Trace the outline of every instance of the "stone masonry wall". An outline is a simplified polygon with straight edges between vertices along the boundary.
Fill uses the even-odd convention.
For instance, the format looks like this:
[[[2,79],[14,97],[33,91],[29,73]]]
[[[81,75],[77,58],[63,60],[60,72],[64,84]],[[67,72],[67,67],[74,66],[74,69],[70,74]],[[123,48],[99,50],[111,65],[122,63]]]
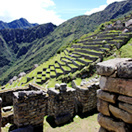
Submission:
[[[74,105],[75,97],[74,99],[75,95],[75,89],[71,88],[67,88],[67,85],[64,83],[63,82],[60,86],[60,91],[59,89],[51,88],[48,90],[49,97],[48,102],[48,115],[53,116],[55,119],[56,124],[61,124],[65,123],[70,120],[73,116],[74,112]]]
[[[42,91],[19,91],[21,92],[16,92],[15,91],[13,100],[14,114],[14,124],[15,124],[19,127],[23,127],[28,125],[32,125],[35,129],[35,127],[40,127],[38,126],[42,127],[43,125],[43,119],[44,117],[47,113],[47,98],[46,94]]]
[[[90,85],[86,88],[82,88],[76,85],[74,81],[72,81],[72,86],[75,90],[76,88],[75,99],[76,99],[75,106],[76,113],[84,113],[95,109],[96,107],[97,109],[97,98],[96,93],[98,92],[96,92],[99,88],[99,84],[97,83],[93,83],[95,84]]]
[[[0,90],[0,97],[1,97],[3,101],[2,105],[3,107],[13,105],[13,92],[21,91],[26,90],[31,90],[27,87],[23,88],[18,88],[8,89]]]
[[[114,59],[110,60],[100,63],[97,64],[97,73],[102,76],[101,77],[100,80],[100,84],[99,84],[101,89],[97,91],[98,102],[97,105],[98,111],[100,112],[98,116],[98,123],[99,123],[101,127],[99,131],[100,132],[111,132],[109,131],[118,132],[131,132],[132,130],[132,59],[126,58],[117,58],[119,59]]]
[[[2,120],[2,114],[1,116],[2,112],[1,114],[2,103],[2,99],[0,97],[0,132],[1,132]]]

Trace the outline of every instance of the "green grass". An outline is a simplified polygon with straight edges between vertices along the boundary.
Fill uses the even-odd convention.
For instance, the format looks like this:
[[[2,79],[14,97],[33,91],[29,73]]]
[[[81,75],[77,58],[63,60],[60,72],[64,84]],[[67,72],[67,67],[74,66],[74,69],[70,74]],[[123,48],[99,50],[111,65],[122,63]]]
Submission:
[[[76,65],[72,64],[67,64],[72,68],[78,68]]]
[[[56,71],[58,73],[63,73],[63,71],[59,68],[57,68]]]
[[[53,70],[51,73],[50,71],[50,75],[56,76],[56,74]]]
[[[62,66],[63,69],[67,71],[71,71],[71,69],[67,66]]]

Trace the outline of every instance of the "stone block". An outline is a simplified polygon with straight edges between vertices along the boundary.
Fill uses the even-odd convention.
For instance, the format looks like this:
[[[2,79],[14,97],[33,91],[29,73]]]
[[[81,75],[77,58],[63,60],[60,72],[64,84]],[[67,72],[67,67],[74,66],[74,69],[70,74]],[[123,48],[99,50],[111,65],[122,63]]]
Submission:
[[[123,103],[119,103],[119,108],[120,108],[130,113],[131,115],[132,113],[132,105],[131,104]]]
[[[117,73],[118,77],[123,78],[131,78],[132,80],[132,59],[130,59],[130,60],[118,63],[117,66]]]
[[[105,128],[101,127],[100,128],[98,132],[108,132]]]
[[[119,95],[118,100],[124,102],[129,103],[127,104],[132,104],[132,97],[125,96],[121,95]]]
[[[109,76],[113,74],[117,68],[116,65],[120,62],[131,59],[129,58],[115,58],[117,59],[113,59],[99,63],[96,65],[97,74],[105,76]]]
[[[132,79],[127,79],[115,78],[105,77],[101,77],[100,80],[100,84],[99,85],[102,90],[112,92],[121,94],[125,95],[130,96],[132,97]]]
[[[109,110],[109,106],[108,102],[104,101],[100,99],[98,99],[97,106],[98,111],[104,115],[109,116],[110,116]]]
[[[112,114],[117,118],[122,119],[124,122],[132,124],[132,114],[129,113],[125,111],[115,107],[111,105],[109,105],[109,109]]]
[[[116,102],[116,98],[117,98],[115,94],[109,93],[104,91],[100,89],[98,90],[97,91],[97,97],[103,100],[108,102],[115,103]]]
[[[109,131],[120,132],[126,132],[125,127],[125,123],[123,122],[119,122],[115,121],[111,118],[103,115],[100,113],[98,115],[97,121],[98,119],[98,122],[101,126]]]

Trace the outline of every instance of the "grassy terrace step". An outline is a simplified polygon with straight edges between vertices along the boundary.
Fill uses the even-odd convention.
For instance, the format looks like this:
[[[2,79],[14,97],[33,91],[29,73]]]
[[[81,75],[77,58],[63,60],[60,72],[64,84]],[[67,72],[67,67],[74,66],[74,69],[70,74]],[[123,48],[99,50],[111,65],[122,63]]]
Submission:
[[[92,45],[86,46],[77,46],[73,47],[76,49],[74,50],[78,49],[82,49],[83,51],[83,49],[88,50],[88,49],[98,51],[105,51],[101,48],[107,47],[108,48],[109,47],[110,49],[111,45],[109,44],[105,44],[107,45],[98,45],[90,46]]]
[[[101,57],[103,53],[104,52],[94,50],[84,49],[75,49],[75,52],[73,53],[77,52],[75,53],[79,52],[77,53],[89,54],[89,55],[94,57],[99,56]]]
[[[93,61],[86,59],[83,57],[81,58],[77,58],[77,62],[78,61],[85,64],[86,65],[87,65],[93,62]]]
[[[55,71],[51,71],[50,74],[50,78],[52,78],[56,77],[56,72]]]
[[[42,84],[42,83],[41,79],[37,79],[36,82],[36,83],[41,84]]]
[[[57,72],[55,73],[62,73],[64,72],[60,69],[62,68],[58,68],[54,70]]]
[[[83,45],[88,45],[86,46],[93,45],[91,46],[96,45],[102,45],[106,44],[101,41],[97,41],[99,42],[84,42]]]
[[[114,37],[119,35],[119,33],[115,33],[109,34],[110,33],[106,34],[100,34],[96,37],[102,38],[109,37]]]
[[[63,63],[60,59],[59,61],[56,62],[60,65],[58,66],[62,65],[60,66],[65,66],[66,65],[64,61]]]
[[[54,71],[55,70],[54,66],[50,66],[50,71]]]
[[[42,75],[43,74],[37,74],[37,79],[41,79]]]
[[[67,48],[66,51],[67,49],[68,53],[70,53],[74,51],[74,48]]]
[[[50,73],[47,73],[46,75],[46,79],[49,79],[50,77]]]
[[[85,64],[76,60],[75,62],[74,60],[75,63],[79,68],[80,69],[84,67],[85,65]]]
[[[69,56],[65,56],[65,58],[71,60],[71,61],[76,60],[76,58],[68,55]]]
[[[46,74],[49,73],[50,73],[50,68],[47,68],[46,70]]]
[[[64,50],[65,55],[68,55],[68,51],[66,50]]]
[[[62,71],[63,69],[64,74],[69,74],[67,73],[71,72],[71,68],[67,66],[61,66]]]
[[[71,71],[72,73],[78,70],[79,69],[76,65],[72,64],[68,64],[68,65],[71,69]]]
[[[55,69],[60,67],[58,63],[55,63],[54,65]]]
[[[100,57],[98,56],[94,56],[90,54],[83,53],[79,52],[74,52],[74,54],[80,55],[80,56],[90,60],[94,61]]]
[[[67,64],[72,64],[72,61],[68,59],[64,58],[63,60],[62,58],[62,62],[65,62],[67,66]]]

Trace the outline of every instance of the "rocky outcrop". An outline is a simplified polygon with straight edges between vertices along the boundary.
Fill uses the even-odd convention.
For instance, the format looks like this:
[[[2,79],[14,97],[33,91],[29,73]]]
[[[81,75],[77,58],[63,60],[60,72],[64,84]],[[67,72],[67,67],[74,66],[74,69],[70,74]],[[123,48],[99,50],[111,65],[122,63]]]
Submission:
[[[98,122],[101,126],[99,132],[111,132],[109,131],[118,132],[128,132],[132,131],[132,75],[131,77],[132,69],[132,60],[128,58],[123,58],[121,59],[115,59],[107,61],[100,63],[97,64],[97,71],[99,75],[101,75],[100,81],[100,85],[99,83],[101,89],[97,91],[98,102],[97,105],[98,110],[100,113],[98,116]]]

